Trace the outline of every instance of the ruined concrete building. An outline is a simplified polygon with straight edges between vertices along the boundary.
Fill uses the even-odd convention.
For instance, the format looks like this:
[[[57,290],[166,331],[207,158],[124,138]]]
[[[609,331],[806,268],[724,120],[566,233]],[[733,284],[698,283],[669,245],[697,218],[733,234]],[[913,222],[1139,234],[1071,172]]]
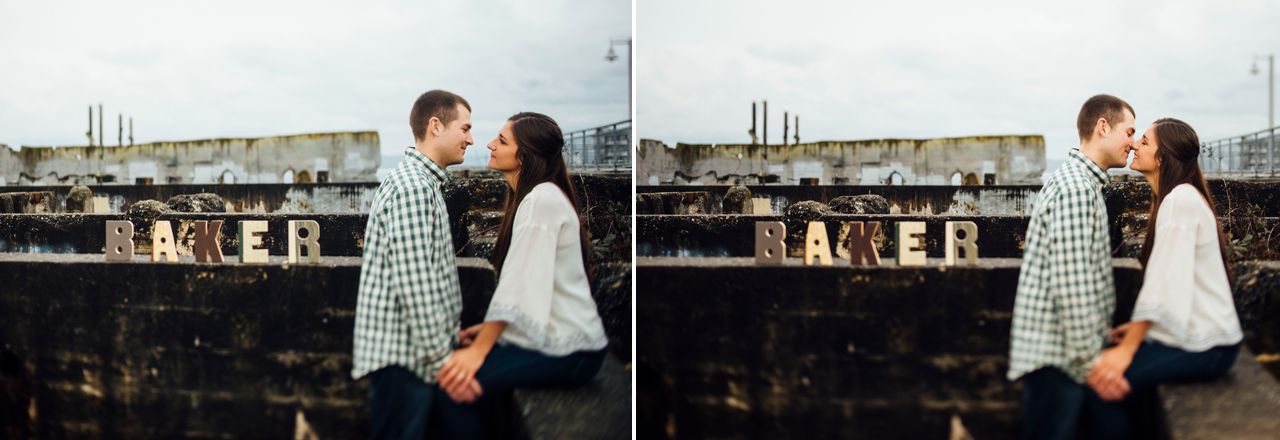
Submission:
[[[0,185],[121,184],[294,183],[325,182],[375,182],[380,159],[380,143],[377,131],[321,133],[255,138],[231,138],[153,143],[125,146],[21,147],[17,152],[0,143]]]
[[[850,141],[827,141],[788,145],[711,144],[677,144],[674,149],[659,141],[646,139],[640,141],[637,163],[637,183],[644,185],[675,184],[737,184],[892,185],[998,185],[1041,184],[1041,176],[1045,168],[1045,145],[1043,135],[1011,135],[924,139],[885,139]]]

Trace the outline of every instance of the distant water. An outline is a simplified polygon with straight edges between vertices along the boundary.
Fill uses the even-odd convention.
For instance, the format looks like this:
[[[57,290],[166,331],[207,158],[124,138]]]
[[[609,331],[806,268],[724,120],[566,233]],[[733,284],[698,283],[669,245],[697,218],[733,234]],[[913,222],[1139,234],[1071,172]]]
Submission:
[[[1047,182],[1049,178],[1066,160],[1046,159],[1045,169],[1041,177],[1041,182]]]

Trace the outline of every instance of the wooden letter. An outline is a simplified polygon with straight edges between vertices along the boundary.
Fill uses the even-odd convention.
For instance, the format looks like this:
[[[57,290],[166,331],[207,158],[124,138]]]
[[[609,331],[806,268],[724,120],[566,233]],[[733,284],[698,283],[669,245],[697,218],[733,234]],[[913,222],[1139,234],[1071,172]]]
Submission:
[[[813,265],[816,257],[818,264],[827,266],[832,265],[831,249],[828,243],[828,238],[825,223],[818,221],[809,222],[805,242],[804,265]]]
[[[177,262],[176,244],[174,243],[173,232],[170,222],[165,220],[158,220],[154,222],[152,229],[152,244],[151,261],[154,262],[162,261],[161,255],[163,255],[163,261]]]
[[[106,261],[131,261],[134,251],[134,245],[133,241],[134,231],[134,224],[130,221],[106,221],[105,254]]]
[[[212,221],[198,221],[194,222],[194,235],[193,252],[197,262],[204,262],[208,261],[216,263],[223,262],[223,255],[218,240],[223,220],[214,220]]]
[[[261,245],[263,240],[262,236],[267,230],[267,222],[259,220],[255,221],[243,220],[239,222],[238,240],[240,259],[241,263],[268,263],[268,251],[265,249],[258,249],[257,246]]]
[[[897,264],[900,266],[922,266],[926,264],[926,252],[919,248],[922,246],[920,235],[925,233],[926,225],[924,222],[896,222],[895,227],[897,232],[896,249]]]
[[[299,221],[289,221],[288,224],[289,231],[288,236],[288,252],[287,261],[290,263],[298,263],[300,252],[302,247],[306,247],[307,251],[306,259],[308,263],[317,263],[320,261],[319,226],[317,222],[313,220],[303,220]],[[306,231],[308,235],[304,238],[299,235],[302,230]]]
[[[786,235],[786,228],[783,222],[757,222],[756,225],[755,255],[757,264],[779,264],[783,261],[786,251],[785,239]]]
[[[861,222],[854,222],[850,224],[849,233],[849,244],[850,258],[852,265],[880,265],[880,258],[872,238],[880,231],[880,221],[865,223]]]
[[[966,265],[972,265],[977,263],[978,255],[978,248],[976,244],[977,236],[977,227],[975,223],[970,221],[960,222],[954,222],[946,221],[945,258],[945,265],[951,266],[958,265],[957,259],[963,260],[959,264]],[[964,231],[964,238],[957,238],[957,232]],[[963,258],[959,255],[963,248]]]

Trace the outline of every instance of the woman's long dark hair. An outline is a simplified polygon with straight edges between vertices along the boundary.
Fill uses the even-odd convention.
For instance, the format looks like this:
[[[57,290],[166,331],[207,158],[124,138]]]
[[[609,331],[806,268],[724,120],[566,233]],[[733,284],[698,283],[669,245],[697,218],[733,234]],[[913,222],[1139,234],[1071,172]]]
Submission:
[[[1157,216],[1163,199],[1177,186],[1184,183],[1191,184],[1203,197],[1214,214],[1221,256],[1227,274],[1231,279],[1231,270],[1228,258],[1225,235],[1217,218],[1214,201],[1197,161],[1200,151],[1199,137],[1190,125],[1180,120],[1171,118],[1164,118],[1156,121],[1153,126],[1157,146],[1155,156],[1158,160],[1158,176],[1156,184],[1152,191],[1152,198],[1145,239],[1140,260],[1145,269],[1151,253],[1157,230]]]
[[[514,143],[518,146],[516,156],[520,163],[520,169],[515,189],[508,186],[505,199],[503,220],[490,261],[500,274],[509,247],[513,232],[513,223],[517,208],[521,202],[536,185],[546,182],[552,182],[566,195],[575,212],[581,212],[574,187],[561,153],[564,143],[562,132],[557,123],[549,116],[531,112],[521,112],[510,118]],[[580,241],[584,268],[590,280],[592,272],[588,249],[590,243],[587,222],[580,218]]]

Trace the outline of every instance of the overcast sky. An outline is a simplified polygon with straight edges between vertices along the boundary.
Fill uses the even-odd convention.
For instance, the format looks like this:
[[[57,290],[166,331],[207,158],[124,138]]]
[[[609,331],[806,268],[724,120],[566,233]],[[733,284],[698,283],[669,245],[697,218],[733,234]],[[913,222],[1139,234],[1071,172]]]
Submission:
[[[475,146],[468,151],[468,165],[483,166],[489,154],[483,148],[510,115],[527,110],[550,114],[567,132],[628,119],[626,46],[617,49],[622,58],[612,63],[604,60],[611,39],[630,38],[631,4],[629,0],[275,2],[259,1],[174,2],[170,1],[50,2],[0,0],[0,143],[11,145],[86,145],[88,104],[104,103],[109,146],[116,143],[116,114],[133,115],[135,143],[220,137],[251,137],[316,132],[375,130],[380,134],[383,154],[393,154],[413,143],[407,116],[418,94],[437,87],[463,95],[473,106]]]
[[[1263,129],[1267,124],[1267,64],[1260,61],[1261,75],[1250,75],[1254,54],[1280,52],[1280,1],[1172,2],[1057,1],[1053,2],[767,1],[698,2],[646,0],[637,6],[637,136],[666,142],[749,143],[751,101],[770,100],[770,143],[781,142],[783,110],[801,115],[801,141],[866,139],[889,137],[914,138],[992,134],[1044,134],[1050,160],[1065,158],[1066,151],[1079,144],[1074,122],[1080,106],[1092,94],[1110,92],[1135,106],[1140,133],[1157,117],[1174,116],[1193,124],[1204,142]]]

